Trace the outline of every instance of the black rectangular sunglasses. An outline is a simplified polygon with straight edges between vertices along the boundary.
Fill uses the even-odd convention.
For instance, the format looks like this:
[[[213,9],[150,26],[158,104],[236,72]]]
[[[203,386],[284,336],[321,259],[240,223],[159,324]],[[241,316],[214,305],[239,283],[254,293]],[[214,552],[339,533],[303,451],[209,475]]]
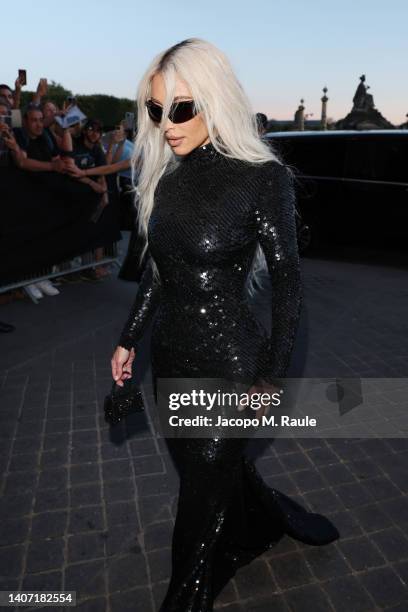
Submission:
[[[187,101],[183,101],[175,102],[171,105],[169,113],[169,118],[172,123],[182,123],[191,120],[197,113],[195,106],[194,100]],[[146,101],[146,105],[149,116],[155,123],[160,123],[162,119],[163,109],[160,105],[154,102],[151,99]]]

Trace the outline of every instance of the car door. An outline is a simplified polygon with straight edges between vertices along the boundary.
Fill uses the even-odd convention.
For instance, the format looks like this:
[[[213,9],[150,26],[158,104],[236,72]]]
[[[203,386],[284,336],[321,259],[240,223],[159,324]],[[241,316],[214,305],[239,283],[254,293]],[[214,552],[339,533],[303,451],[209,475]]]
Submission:
[[[292,134],[286,138],[284,147],[285,159],[296,171],[296,186],[298,203],[304,222],[310,225],[313,244],[330,244],[338,240],[342,233],[340,221],[343,199],[343,187],[342,178],[344,170],[345,156],[345,148],[344,137],[341,133],[329,132],[315,132]]]
[[[402,137],[395,133],[373,131],[374,132],[357,133],[349,138],[347,143],[346,164],[344,179],[345,202],[349,224],[347,239],[361,245],[366,244],[372,246],[392,246],[395,241],[407,236],[408,194],[407,163],[408,145],[408,137]]]

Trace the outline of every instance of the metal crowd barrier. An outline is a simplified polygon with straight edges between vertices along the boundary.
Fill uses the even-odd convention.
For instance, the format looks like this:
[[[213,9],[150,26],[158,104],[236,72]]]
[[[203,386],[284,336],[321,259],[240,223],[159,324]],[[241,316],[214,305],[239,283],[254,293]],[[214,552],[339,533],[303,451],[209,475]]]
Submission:
[[[76,272],[93,267],[112,263],[118,267],[120,266],[118,255],[118,243],[115,242],[110,245],[103,248],[103,258],[96,260],[96,249],[82,254],[60,263],[39,269],[36,274],[25,275],[18,280],[5,285],[0,285],[0,294],[15,289],[23,289],[32,283],[50,279]],[[34,303],[38,303],[38,300],[32,296],[26,290],[26,294],[31,298]]]

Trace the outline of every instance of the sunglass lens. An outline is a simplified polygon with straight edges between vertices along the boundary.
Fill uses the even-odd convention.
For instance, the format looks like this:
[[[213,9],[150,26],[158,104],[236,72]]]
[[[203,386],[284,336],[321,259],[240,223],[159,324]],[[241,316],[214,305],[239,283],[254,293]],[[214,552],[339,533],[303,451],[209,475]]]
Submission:
[[[182,101],[174,105],[170,112],[169,116],[170,120],[174,123],[182,123],[186,122],[190,120],[194,117],[196,113],[194,105],[194,101]]]
[[[150,118],[155,122],[160,123],[160,122],[162,118],[162,107],[156,104],[149,100],[146,104]]]
[[[197,113],[193,100],[191,101],[184,101],[173,104],[169,113],[169,119],[174,123],[183,123],[192,119]],[[160,123],[162,119],[162,115],[163,111],[162,107],[150,100],[145,103],[150,117],[155,123]]]

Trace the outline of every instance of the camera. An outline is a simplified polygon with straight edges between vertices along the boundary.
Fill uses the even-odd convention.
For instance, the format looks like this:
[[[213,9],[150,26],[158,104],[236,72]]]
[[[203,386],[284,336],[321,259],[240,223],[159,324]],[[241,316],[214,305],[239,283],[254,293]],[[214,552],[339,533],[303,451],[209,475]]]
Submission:
[[[135,113],[131,112],[127,112],[125,113],[124,124],[124,128],[127,130],[132,130],[132,132],[135,128]]]
[[[6,124],[10,130],[13,128],[21,127],[22,123],[21,111],[17,109],[12,109],[11,113],[0,115],[0,124]],[[2,129],[0,132],[0,141],[4,135],[7,136],[6,130]]]
[[[4,129],[4,123],[11,131],[11,118],[12,120],[11,114],[7,115],[0,115],[0,124],[3,124],[0,128],[0,166],[7,165],[7,148],[5,145],[3,138],[7,138],[9,135],[8,130]]]
[[[0,122],[1,124],[5,124],[10,128],[12,128],[12,115],[10,114],[6,114],[8,115],[0,115]]]
[[[11,128],[20,128],[22,125],[22,117],[21,110],[19,109],[14,109],[8,114],[4,115],[0,115],[0,123],[3,123],[7,125]]]

